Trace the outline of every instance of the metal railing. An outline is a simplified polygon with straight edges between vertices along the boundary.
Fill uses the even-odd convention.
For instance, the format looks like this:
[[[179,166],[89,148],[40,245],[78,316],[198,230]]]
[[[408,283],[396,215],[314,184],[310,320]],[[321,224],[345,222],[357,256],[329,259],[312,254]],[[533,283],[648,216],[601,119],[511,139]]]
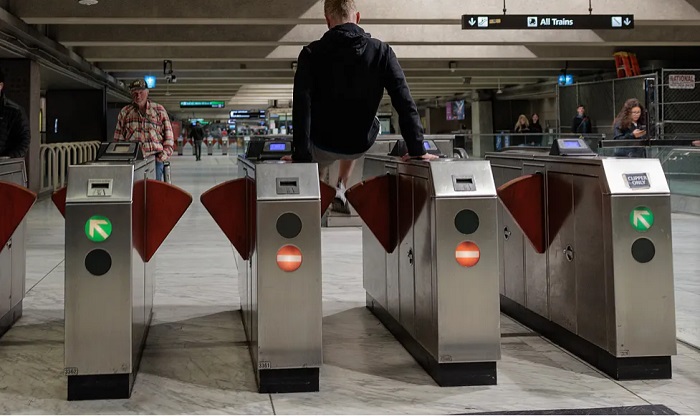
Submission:
[[[100,141],[89,141],[85,142],[77,142],[44,144],[40,145],[40,155],[41,177],[40,192],[54,191],[66,185],[68,168],[71,165],[75,165],[91,161],[95,159],[101,143]]]

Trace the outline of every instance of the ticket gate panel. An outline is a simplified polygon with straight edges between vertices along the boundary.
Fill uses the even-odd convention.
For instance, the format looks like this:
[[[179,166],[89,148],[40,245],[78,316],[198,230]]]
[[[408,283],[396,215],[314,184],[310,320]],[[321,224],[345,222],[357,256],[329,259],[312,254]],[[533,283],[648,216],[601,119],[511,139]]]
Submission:
[[[608,304],[606,298],[605,260],[603,222],[601,216],[603,209],[603,196],[600,186],[600,178],[577,175],[574,179],[574,222],[575,236],[573,248],[575,259],[577,331],[582,337],[598,345],[607,345],[607,328],[606,321],[612,309],[612,305]]]
[[[10,329],[15,322],[22,316],[22,307],[25,290],[26,264],[26,215],[36,200],[36,194],[26,189],[27,182],[24,163],[24,159],[0,159],[0,199],[5,205],[0,204],[0,336]]]
[[[286,201],[258,204],[258,217],[270,220],[258,222],[258,235],[265,236],[265,243],[257,247],[257,271],[258,275],[257,312],[260,317],[266,317],[258,321],[258,368],[273,369],[319,367],[322,363],[321,342],[321,321],[322,311],[320,206],[317,200],[305,201]],[[282,270],[280,249],[290,244],[290,239],[279,234],[277,225],[283,221],[282,215],[294,212],[301,221],[302,226],[298,235],[293,240],[293,245],[300,249],[301,264],[299,268],[292,272]],[[258,184],[262,180],[258,175]]]
[[[526,305],[510,298],[507,287],[501,299],[502,310],[540,332],[618,380],[671,378],[671,355],[676,354],[670,211],[670,194],[660,162],[652,159],[627,159],[588,157],[565,157],[512,152],[486,155],[501,172],[495,176],[502,181],[510,168],[520,164],[523,174],[532,173],[530,164],[543,164],[545,179],[546,255],[547,291],[550,302],[547,315],[533,307],[529,290]],[[528,287],[537,285],[532,279],[528,257],[525,252],[525,277]],[[509,269],[507,257],[503,272]],[[508,239],[500,247],[508,247]]]
[[[397,249],[381,258],[377,250],[384,245],[368,240],[376,235],[376,222],[363,228],[363,279],[367,293],[367,306],[441,386],[496,384],[496,361],[500,355],[500,315],[497,302],[499,283],[498,274],[497,201],[496,190],[488,162],[470,161],[402,162],[395,158],[372,155],[365,159],[365,181],[347,190],[350,203],[371,199],[367,193],[375,193],[374,198],[395,199],[390,217],[399,223],[392,231],[399,241]],[[378,193],[376,188],[363,185],[377,179],[366,178],[370,174],[396,181],[397,193]],[[479,275],[473,278],[469,268]],[[358,209],[363,218],[366,213]],[[386,302],[381,298],[386,292]],[[481,279],[489,283],[483,286]],[[478,334],[473,331],[487,331]]]
[[[12,274],[12,256],[9,248],[0,250],[0,294],[3,294],[0,297],[0,318],[3,317],[11,311],[11,304],[12,282],[11,278]],[[0,333],[4,332],[5,326],[4,324],[0,326]],[[6,329],[9,329],[10,324],[8,324]]]
[[[66,233],[66,247],[70,255],[66,255],[65,310],[65,366],[68,373],[79,375],[129,373],[133,370],[132,328],[132,282],[130,278],[134,262],[140,262],[140,258],[134,259],[130,241],[131,217],[128,203],[102,204],[97,211],[91,206],[74,205],[69,202],[66,207],[66,227],[77,231]],[[88,240],[82,230],[93,215],[99,215],[108,218],[112,222],[113,232],[109,239],[97,245]],[[85,263],[87,255],[97,249],[107,251],[112,259],[111,269],[102,276],[95,276],[86,269]],[[78,181],[72,178],[69,188]]]
[[[227,187],[217,186],[203,195],[202,201],[220,226],[226,231],[228,222],[223,217],[234,214],[244,221],[242,232],[252,245],[246,256],[237,245],[235,252],[243,322],[258,383],[258,391],[262,393],[281,393],[318,391],[319,369],[322,363],[322,339],[321,246],[320,229],[322,193],[316,164],[296,164],[265,161],[266,155],[258,155],[257,162],[240,155],[238,159],[239,177],[236,194],[228,196],[245,202],[237,205],[239,212],[232,212],[209,205],[214,204],[228,204],[228,199],[216,195]],[[227,233],[232,243],[243,237]]]
[[[500,311],[498,303],[492,298],[497,297],[499,281],[497,277],[499,270],[497,210],[498,199],[494,197],[469,199],[469,209],[479,216],[479,225],[477,230],[467,235],[460,232],[455,226],[455,220],[458,214],[466,208],[463,200],[447,199],[436,201],[436,240],[437,288],[440,300],[438,312],[439,342],[440,347],[439,354],[440,362],[475,362],[494,361],[500,359]],[[478,242],[479,260],[474,266],[465,268],[456,261],[456,242],[463,241]]]
[[[577,327],[576,298],[576,282],[575,263],[567,259],[567,250],[573,246],[575,236],[573,202],[573,176],[566,174],[547,172],[547,184],[550,197],[548,201],[548,209],[550,222],[555,222],[561,224],[559,232],[553,235],[549,245],[548,258],[551,272],[549,277],[550,319],[567,329],[575,333]]]
[[[530,309],[544,316],[549,316],[549,297],[547,291],[547,254],[538,252],[523,236],[522,242],[523,262],[524,290],[524,304]],[[545,170],[544,165],[528,162],[523,164],[523,175],[534,174],[542,175]],[[512,228],[518,228],[514,223]]]
[[[611,203],[613,240],[615,245],[613,258],[615,305],[614,321],[617,329],[615,347],[612,351],[617,357],[636,356],[656,356],[673,355],[677,353],[676,346],[675,304],[673,282],[671,212],[670,199],[667,195],[647,196],[643,198],[631,196],[613,196]],[[640,206],[648,208],[654,215],[654,222],[647,232],[637,232],[630,224],[630,214]],[[654,251],[653,259],[644,264],[633,257],[633,246],[637,240],[647,239],[653,243]],[[646,302],[638,302],[643,298]]]
[[[414,235],[412,228],[414,220],[414,212],[416,208],[414,204],[414,176],[399,174],[398,199],[399,242],[398,287],[398,297],[396,301],[399,311],[397,318],[410,335],[415,336],[415,285],[416,271],[414,267],[414,253],[413,249],[414,243],[413,239]]]
[[[524,256],[524,248],[527,243],[525,237],[517,224],[513,218],[503,206],[500,202],[497,210],[503,230],[499,230],[499,235],[502,234],[503,257],[501,260],[503,271],[501,292],[509,298],[522,305],[526,305],[526,290],[525,283],[523,278],[525,269]],[[522,167],[518,167],[518,169],[508,168],[500,170],[502,177],[501,182],[497,184],[500,186],[522,175]]]

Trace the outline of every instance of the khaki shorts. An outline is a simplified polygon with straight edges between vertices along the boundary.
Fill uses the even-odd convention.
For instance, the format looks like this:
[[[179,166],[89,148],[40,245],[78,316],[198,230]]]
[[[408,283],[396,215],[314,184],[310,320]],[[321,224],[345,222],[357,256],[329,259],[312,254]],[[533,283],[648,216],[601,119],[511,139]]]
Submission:
[[[364,153],[356,154],[343,154],[326,151],[312,145],[310,149],[313,161],[318,164],[319,175],[321,179],[325,178],[328,174],[330,166],[335,162],[339,160],[356,160],[364,156]]]

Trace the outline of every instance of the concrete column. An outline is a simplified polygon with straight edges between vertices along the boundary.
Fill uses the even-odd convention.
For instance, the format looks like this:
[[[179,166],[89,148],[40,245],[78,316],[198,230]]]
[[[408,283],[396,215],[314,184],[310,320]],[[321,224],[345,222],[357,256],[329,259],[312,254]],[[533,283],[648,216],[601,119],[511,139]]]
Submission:
[[[493,136],[493,110],[491,101],[477,101],[472,104],[472,119],[473,147],[473,157],[482,158],[486,152],[490,152],[495,150]]]
[[[40,82],[40,65],[34,61],[26,59],[4,59],[0,64],[4,69],[6,73],[4,92],[7,97],[22,107],[27,115],[31,134],[31,142],[26,161],[29,183],[29,189],[38,193],[40,186],[40,166],[39,153],[41,141],[39,113],[41,109]]]

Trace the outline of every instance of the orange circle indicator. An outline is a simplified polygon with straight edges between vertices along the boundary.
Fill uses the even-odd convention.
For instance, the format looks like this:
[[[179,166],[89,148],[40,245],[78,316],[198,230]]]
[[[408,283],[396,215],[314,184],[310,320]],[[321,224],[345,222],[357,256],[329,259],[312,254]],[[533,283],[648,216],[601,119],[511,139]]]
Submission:
[[[293,272],[299,269],[302,263],[303,257],[301,251],[296,246],[290,245],[286,245],[278,250],[277,257],[277,264],[280,269],[286,272]]]
[[[472,267],[476,265],[480,259],[480,249],[476,244],[472,242],[467,241],[459,244],[456,249],[455,254],[456,261],[463,267]]]

